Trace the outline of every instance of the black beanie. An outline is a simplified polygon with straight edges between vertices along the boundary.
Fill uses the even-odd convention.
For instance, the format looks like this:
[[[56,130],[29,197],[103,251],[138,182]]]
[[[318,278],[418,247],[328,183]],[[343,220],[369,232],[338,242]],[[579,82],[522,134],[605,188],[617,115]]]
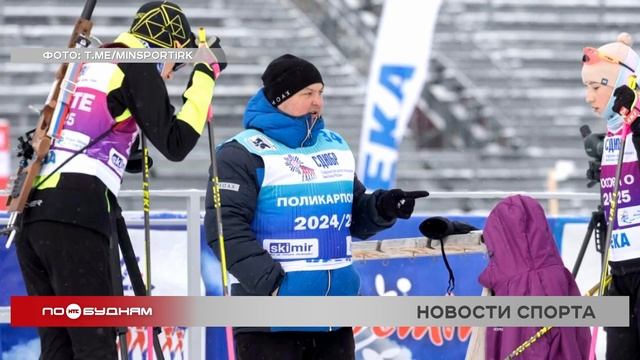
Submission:
[[[130,29],[131,33],[148,43],[151,47],[174,48],[174,41],[178,41],[183,48],[196,48],[195,37],[192,33],[190,26],[186,17],[179,6],[173,3],[166,1],[153,1],[142,5],[136,14]]]
[[[316,67],[311,63],[303,59],[290,54],[285,54],[272,61],[267,67],[262,76],[265,97],[270,101],[273,106],[277,106],[299,91],[312,84],[317,83],[323,83],[322,76]]]

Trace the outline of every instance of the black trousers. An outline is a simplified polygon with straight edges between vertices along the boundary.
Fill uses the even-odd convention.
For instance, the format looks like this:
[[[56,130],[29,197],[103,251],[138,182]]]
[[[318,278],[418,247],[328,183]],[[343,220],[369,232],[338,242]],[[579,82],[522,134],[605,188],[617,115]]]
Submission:
[[[635,272],[624,275],[613,275],[611,283],[608,290],[608,296],[629,296],[630,300],[630,327],[610,327],[606,328],[607,334],[607,341],[606,360],[613,360],[640,359],[640,272]]]
[[[238,360],[339,360],[355,360],[355,346],[352,328],[346,327],[332,332],[256,332],[240,333],[235,335],[236,353]]]
[[[37,221],[23,226],[16,242],[17,255],[28,294],[40,296],[70,296],[74,295],[95,296],[113,295],[109,255],[109,239],[100,233],[81,227],[63,223],[44,221]],[[38,328],[41,345],[41,360],[117,359],[114,328]]]

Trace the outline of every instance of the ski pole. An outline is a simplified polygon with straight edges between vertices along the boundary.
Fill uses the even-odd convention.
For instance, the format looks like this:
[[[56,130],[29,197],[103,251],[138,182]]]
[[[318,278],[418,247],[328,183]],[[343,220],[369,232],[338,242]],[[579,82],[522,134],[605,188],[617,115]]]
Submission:
[[[224,241],[223,226],[221,212],[221,206],[220,189],[217,168],[215,149],[214,131],[211,124],[211,120],[209,117],[206,122],[207,126],[209,145],[209,149],[212,172],[212,180],[213,199],[216,215],[216,221],[219,247],[221,268],[222,286],[223,296],[230,296],[226,260],[226,255]],[[225,327],[227,346],[228,360],[235,360],[235,355],[234,348],[232,327]],[[208,47],[205,30],[202,26],[199,29],[199,46],[204,46]]]
[[[608,266],[613,227],[617,212],[619,191],[619,185],[624,155],[626,139],[629,132],[629,126],[625,121],[621,134],[621,144],[615,172],[614,182],[614,186],[611,198],[608,220],[607,232],[605,238],[605,245],[601,270],[600,282],[598,289],[598,296],[603,296],[606,286],[606,279],[609,271]],[[594,326],[592,330],[592,335],[588,360],[594,360],[595,356],[595,349],[597,341],[598,331],[598,326]]]
[[[148,149],[145,136],[141,132],[140,136],[143,155],[142,187],[143,193],[143,205],[144,227],[145,249],[146,271],[146,275],[147,295],[151,295],[151,278],[150,233],[150,205],[149,184]]]
[[[150,202],[149,179],[149,156],[146,138],[142,132],[141,132],[140,136],[143,155],[143,169],[142,173],[143,187],[143,208],[144,224],[145,250],[147,297],[152,295],[151,276],[151,266],[150,221]],[[154,350],[155,348],[156,357],[160,360],[164,360],[164,356],[162,350],[157,334],[159,333],[159,328],[147,327],[147,338],[149,339],[147,347],[147,359],[153,360]]]
[[[504,360],[513,360],[519,356],[528,348],[535,342],[541,338],[545,334],[549,332],[553,327],[551,326],[543,327],[532,336],[524,342],[508,355]],[[595,285],[586,292],[584,296],[592,296],[598,289],[600,287],[600,283],[598,283]],[[605,285],[609,284],[611,280],[611,276],[608,276],[606,280]]]
[[[112,288],[112,295],[119,296],[123,296],[124,294],[119,252],[118,253],[119,234],[117,230],[117,215],[113,213],[116,209],[111,209],[109,214],[111,227],[111,232],[109,238],[109,252]],[[129,360],[127,337],[128,327],[126,326],[120,326],[114,328],[120,352],[120,360]]]

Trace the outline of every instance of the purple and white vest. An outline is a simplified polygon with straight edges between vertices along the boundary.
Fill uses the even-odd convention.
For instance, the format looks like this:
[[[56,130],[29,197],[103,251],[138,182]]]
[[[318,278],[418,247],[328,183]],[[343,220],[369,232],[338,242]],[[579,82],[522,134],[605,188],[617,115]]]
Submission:
[[[618,197],[618,207],[616,216],[611,225],[609,218],[615,180],[615,173],[622,142],[620,131],[615,134],[609,132],[604,140],[604,145],[601,168],[600,184],[602,201],[604,206],[605,215],[609,226],[613,226],[612,231],[610,261],[622,261],[640,257],[640,166],[635,148],[633,144],[631,134],[626,137],[624,153]]]
[[[115,63],[88,63],[83,65],[65,122],[62,129],[60,138],[55,140],[41,170],[40,176],[49,174],[70,157],[94,139],[108,131],[105,137],[79,154],[57,171],[61,173],[79,173],[91,175],[100,179],[114,195],[118,194],[129,155],[131,145],[138,132],[137,124],[131,115],[127,111],[116,121],[110,113],[107,104],[107,94],[112,90],[120,86],[124,75]],[[117,123],[113,130],[109,130]]]

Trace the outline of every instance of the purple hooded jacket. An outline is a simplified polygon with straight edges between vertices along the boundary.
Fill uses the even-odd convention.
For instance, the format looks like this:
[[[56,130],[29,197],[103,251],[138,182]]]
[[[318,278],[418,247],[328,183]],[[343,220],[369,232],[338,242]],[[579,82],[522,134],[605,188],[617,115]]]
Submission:
[[[579,290],[571,274],[564,266],[548,224],[543,208],[535,199],[526,196],[516,195],[507,198],[498,203],[488,216],[483,235],[490,259],[488,265],[479,278],[479,282],[498,296],[580,296]],[[553,328],[524,351],[517,359],[566,359],[575,360],[588,358],[590,335],[588,328],[572,327]],[[500,328],[488,327],[486,334],[486,360],[502,360],[526,340],[535,334],[541,328],[535,327],[510,327]]]

